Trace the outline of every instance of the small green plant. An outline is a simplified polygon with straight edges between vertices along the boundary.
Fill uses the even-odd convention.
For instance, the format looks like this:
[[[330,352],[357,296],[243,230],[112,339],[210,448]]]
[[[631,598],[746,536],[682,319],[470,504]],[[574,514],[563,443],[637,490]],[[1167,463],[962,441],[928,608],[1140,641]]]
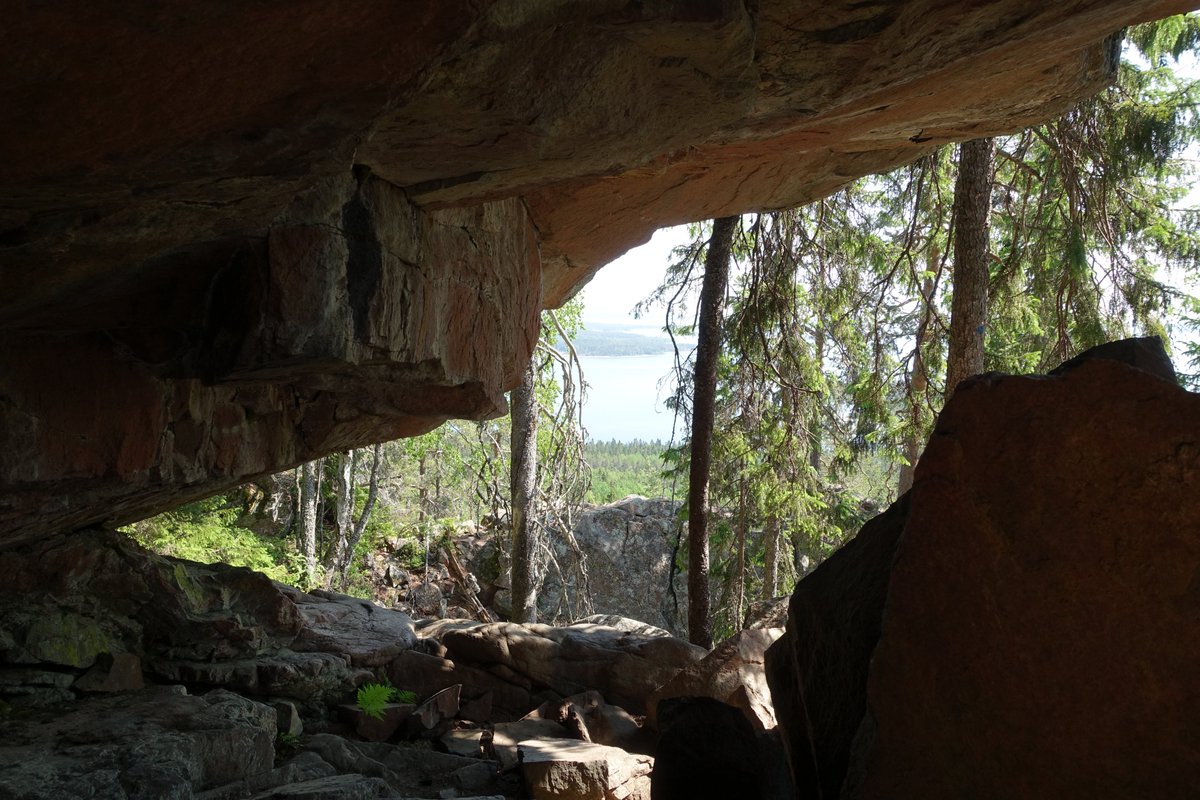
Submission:
[[[376,719],[382,719],[384,709],[398,690],[387,684],[369,682],[362,685],[357,692],[357,705],[362,712]]]
[[[407,704],[416,704],[417,696],[415,692],[410,690],[394,690],[394,698],[398,703]]]
[[[294,756],[300,751],[301,743],[299,736],[290,732],[285,731],[279,733],[275,745],[275,765],[280,766]]]

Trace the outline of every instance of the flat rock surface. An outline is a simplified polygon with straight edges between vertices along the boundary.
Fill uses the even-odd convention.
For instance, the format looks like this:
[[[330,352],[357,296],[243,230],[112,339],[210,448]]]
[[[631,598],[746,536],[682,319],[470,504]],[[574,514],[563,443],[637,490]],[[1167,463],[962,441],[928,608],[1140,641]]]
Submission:
[[[406,614],[381,607],[362,599],[319,589],[307,594],[286,586],[276,584],[280,591],[295,602],[301,618],[301,630],[292,648],[301,651],[337,652],[347,656],[353,667],[381,667],[416,642],[416,636],[412,619]]]
[[[145,800],[168,797],[191,797],[192,793],[237,781],[272,769],[276,724],[274,709],[220,689],[202,697],[186,695],[182,687],[157,687],[136,692],[79,701],[0,722],[0,796],[40,798],[106,797]]]
[[[655,760],[648,756],[627,753],[617,748],[578,741],[535,739],[522,742],[519,747],[522,770],[533,799],[539,800],[650,800],[649,776]]]

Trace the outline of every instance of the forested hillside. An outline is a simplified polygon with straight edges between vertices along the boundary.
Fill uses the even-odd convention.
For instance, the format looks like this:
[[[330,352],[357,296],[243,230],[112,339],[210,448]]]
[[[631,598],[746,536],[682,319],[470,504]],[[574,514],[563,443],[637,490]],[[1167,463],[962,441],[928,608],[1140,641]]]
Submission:
[[[668,446],[658,441],[648,442],[640,440],[621,442],[611,440],[607,442],[589,442],[585,450],[586,459],[591,471],[591,484],[588,497],[590,502],[597,503],[613,502],[629,495],[639,495],[647,497],[672,497],[676,490],[674,476],[667,474],[663,456]]]

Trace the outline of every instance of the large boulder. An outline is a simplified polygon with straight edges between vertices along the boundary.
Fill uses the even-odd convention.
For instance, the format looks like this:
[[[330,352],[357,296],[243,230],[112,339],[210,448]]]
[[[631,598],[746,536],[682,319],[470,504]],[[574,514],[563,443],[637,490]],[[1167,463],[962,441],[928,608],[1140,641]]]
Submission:
[[[776,717],[764,670],[765,651],[784,633],[782,629],[749,629],[738,632],[721,643],[702,660],[683,669],[650,696],[646,709],[650,725],[656,724],[657,707],[662,700],[675,697],[709,697],[739,709],[757,732],[773,729],[776,725]]]
[[[582,574],[564,584],[555,573],[547,575],[538,599],[544,613],[553,614],[557,608],[579,608],[588,603],[595,615],[622,615],[664,629],[677,637],[686,638],[685,612],[687,607],[686,574],[675,568],[675,544],[679,530],[678,503],[632,496],[617,502],[589,509],[578,516],[573,532],[577,550],[561,542],[555,545],[557,562],[564,565],[580,565]]]
[[[1191,797],[1200,768],[1200,751],[1194,744],[1200,701],[1191,678],[1200,671],[1200,618],[1196,576],[1200,573],[1200,443],[1200,398],[1168,380],[1107,358],[1087,358],[1053,377],[980,376],[960,384],[941,416],[917,472],[907,509],[890,511],[895,519],[860,534],[859,553],[828,562],[798,588],[787,636],[772,649],[768,663],[776,704],[801,790],[831,798]],[[874,589],[857,619],[837,609],[835,571]],[[844,652],[849,671],[836,674],[821,661]],[[808,583],[824,571],[830,594],[817,597]],[[846,736],[858,707],[864,710],[852,737]]]
[[[149,553],[122,533],[94,530],[70,536],[55,537],[0,552],[0,572],[9,576],[9,591],[0,597],[0,698],[19,705],[40,705],[74,697],[78,693],[114,688],[113,665],[125,671],[119,685],[134,687],[143,677],[201,688],[226,688],[256,696],[293,698],[313,711],[348,691],[416,643],[414,624],[409,616],[348,596],[319,591],[309,595],[246,569],[217,564],[205,565]]]
[[[707,651],[671,636],[637,634],[592,623],[560,627],[445,620],[426,625],[419,631],[424,641],[440,643],[445,655],[408,650],[390,664],[388,672],[395,686],[413,689],[421,693],[461,682],[465,698],[488,694],[497,720],[509,720],[521,717],[540,704],[539,696],[564,698],[594,689],[607,701],[635,715],[641,715],[651,694],[683,669],[701,660]],[[428,643],[419,650],[433,649]]]
[[[802,794],[837,799],[848,769],[852,743],[866,712],[866,688],[871,656],[879,640],[892,564],[908,512],[909,495],[905,495],[885,512],[867,523],[853,540],[849,541],[797,585],[791,597],[785,635],[766,652],[765,669],[796,785]]]
[[[273,766],[276,722],[274,709],[219,689],[203,697],[188,696],[181,686],[154,688],[75,703],[51,710],[31,711],[18,718],[0,721],[0,796],[43,799],[81,797],[122,798],[149,800],[167,797],[186,797],[269,771]]]

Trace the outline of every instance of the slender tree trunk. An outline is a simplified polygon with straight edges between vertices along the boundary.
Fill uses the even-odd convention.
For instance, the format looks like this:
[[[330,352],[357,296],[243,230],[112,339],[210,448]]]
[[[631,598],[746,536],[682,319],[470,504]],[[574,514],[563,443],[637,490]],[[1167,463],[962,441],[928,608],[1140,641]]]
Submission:
[[[355,550],[360,542],[371,517],[378,493],[378,485],[379,469],[382,458],[382,444],[376,444],[373,449],[372,462],[368,479],[368,493],[358,520],[354,522],[347,542],[342,561],[339,566],[339,578],[341,591],[345,591],[349,584],[350,568],[353,562]]]
[[[317,477],[320,461],[304,463],[300,468],[299,514],[300,548],[305,560],[308,589],[317,584],[317,504],[318,484]]]
[[[810,398],[809,446],[808,459],[814,481],[822,481],[821,466],[822,468],[823,430],[819,401],[815,397]],[[824,372],[824,357],[826,342],[825,329],[818,324],[814,334],[814,360],[819,371]],[[817,276],[815,293],[819,297],[824,296],[824,274],[822,270]],[[795,418],[800,418],[800,401],[796,398]]]
[[[793,567],[797,581],[804,577],[811,562],[809,554],[809,542],[805,539],[803,530],[798,526],[793,526],[790,531],[790,537],[793,549]]]
[[[353,472],[355,451],[335,455],[333,490],[335,506],[335,542],[330,552],[329,561],[326,566],[325,589],[332,589],[335,581],[341,573],[343,565],[347,559],[346,550],[353,526],[354,489]]]
[[[736,533],[733,595],[732,601],[734,605],[732,619],[734,625],[742,625],[744,621],[746,586],[746,546],[749,524],[748,497],[749,493],[746,479],[742,478],[739,482],[739,516]]]
[[[688,620],[689,638],[692,643],[707,648],[713,647],[709,591],[709,545],[707,532],[709,476],[715,407],[717,368],[721,345],[721,334],[733,236],[739,217],[727,217],[714,220],[713,231],[709,244],[701,293],[699,326],[695,362],[688,505],[689,509],[688,528]]]
[[[900,468],[897,496],[901,496],[912,487],[916,467],[921,451],[923,408],[926,402],[926,394],[928,387],[928,376],[923,354],[923,349],[928,338],[928,331],[932,315],[934,280],[932,275],[925,277],[921,290],[923,306],[915,338],[913,362],[908,386],[910,421],[904,444],[904,454],[907,464]],[[940,257],[937,247],[933,247],[930,252],[928,263],[929,273],[933,272]]]
[[[326,459],[324,457],[313,462],[316,475],[315,491],[316,497],[316,551],[318,564],[323,563],[327,552],[327,545],[325,531],[325,500],[323,487],[325,476]]]
[[[534,569],[535,547],[531,516],[537,484],[536,469],[537,450],[536,446],[537,412],[534,390],[536,369],[532,359],[523,376],[521,384],[511,392],[511,473],[510,477],[512,538],[511,569],[512,621],[520,623],[536,623],[536,593]]]
[[[984,335],[987,313],[989,266],[989,222],[994,140],[987,138],[964,142],[960,147],[958,171],[955,188],[954,215],[955,222],[953,292],[947,374],[946,395],[948,400],[959,382],[983,371]]]
[[[422,451],[418,459],[418,524],[422,525],[426,522],[428,502],[428,488],[425,480],[427,452]]]
[[[772,515],[767,520],[764,527],[764,564],[763,583],[761,595],[761,600],[771,600],[778,594],[778,576],[779,548],[780,529],[778,516]]]

